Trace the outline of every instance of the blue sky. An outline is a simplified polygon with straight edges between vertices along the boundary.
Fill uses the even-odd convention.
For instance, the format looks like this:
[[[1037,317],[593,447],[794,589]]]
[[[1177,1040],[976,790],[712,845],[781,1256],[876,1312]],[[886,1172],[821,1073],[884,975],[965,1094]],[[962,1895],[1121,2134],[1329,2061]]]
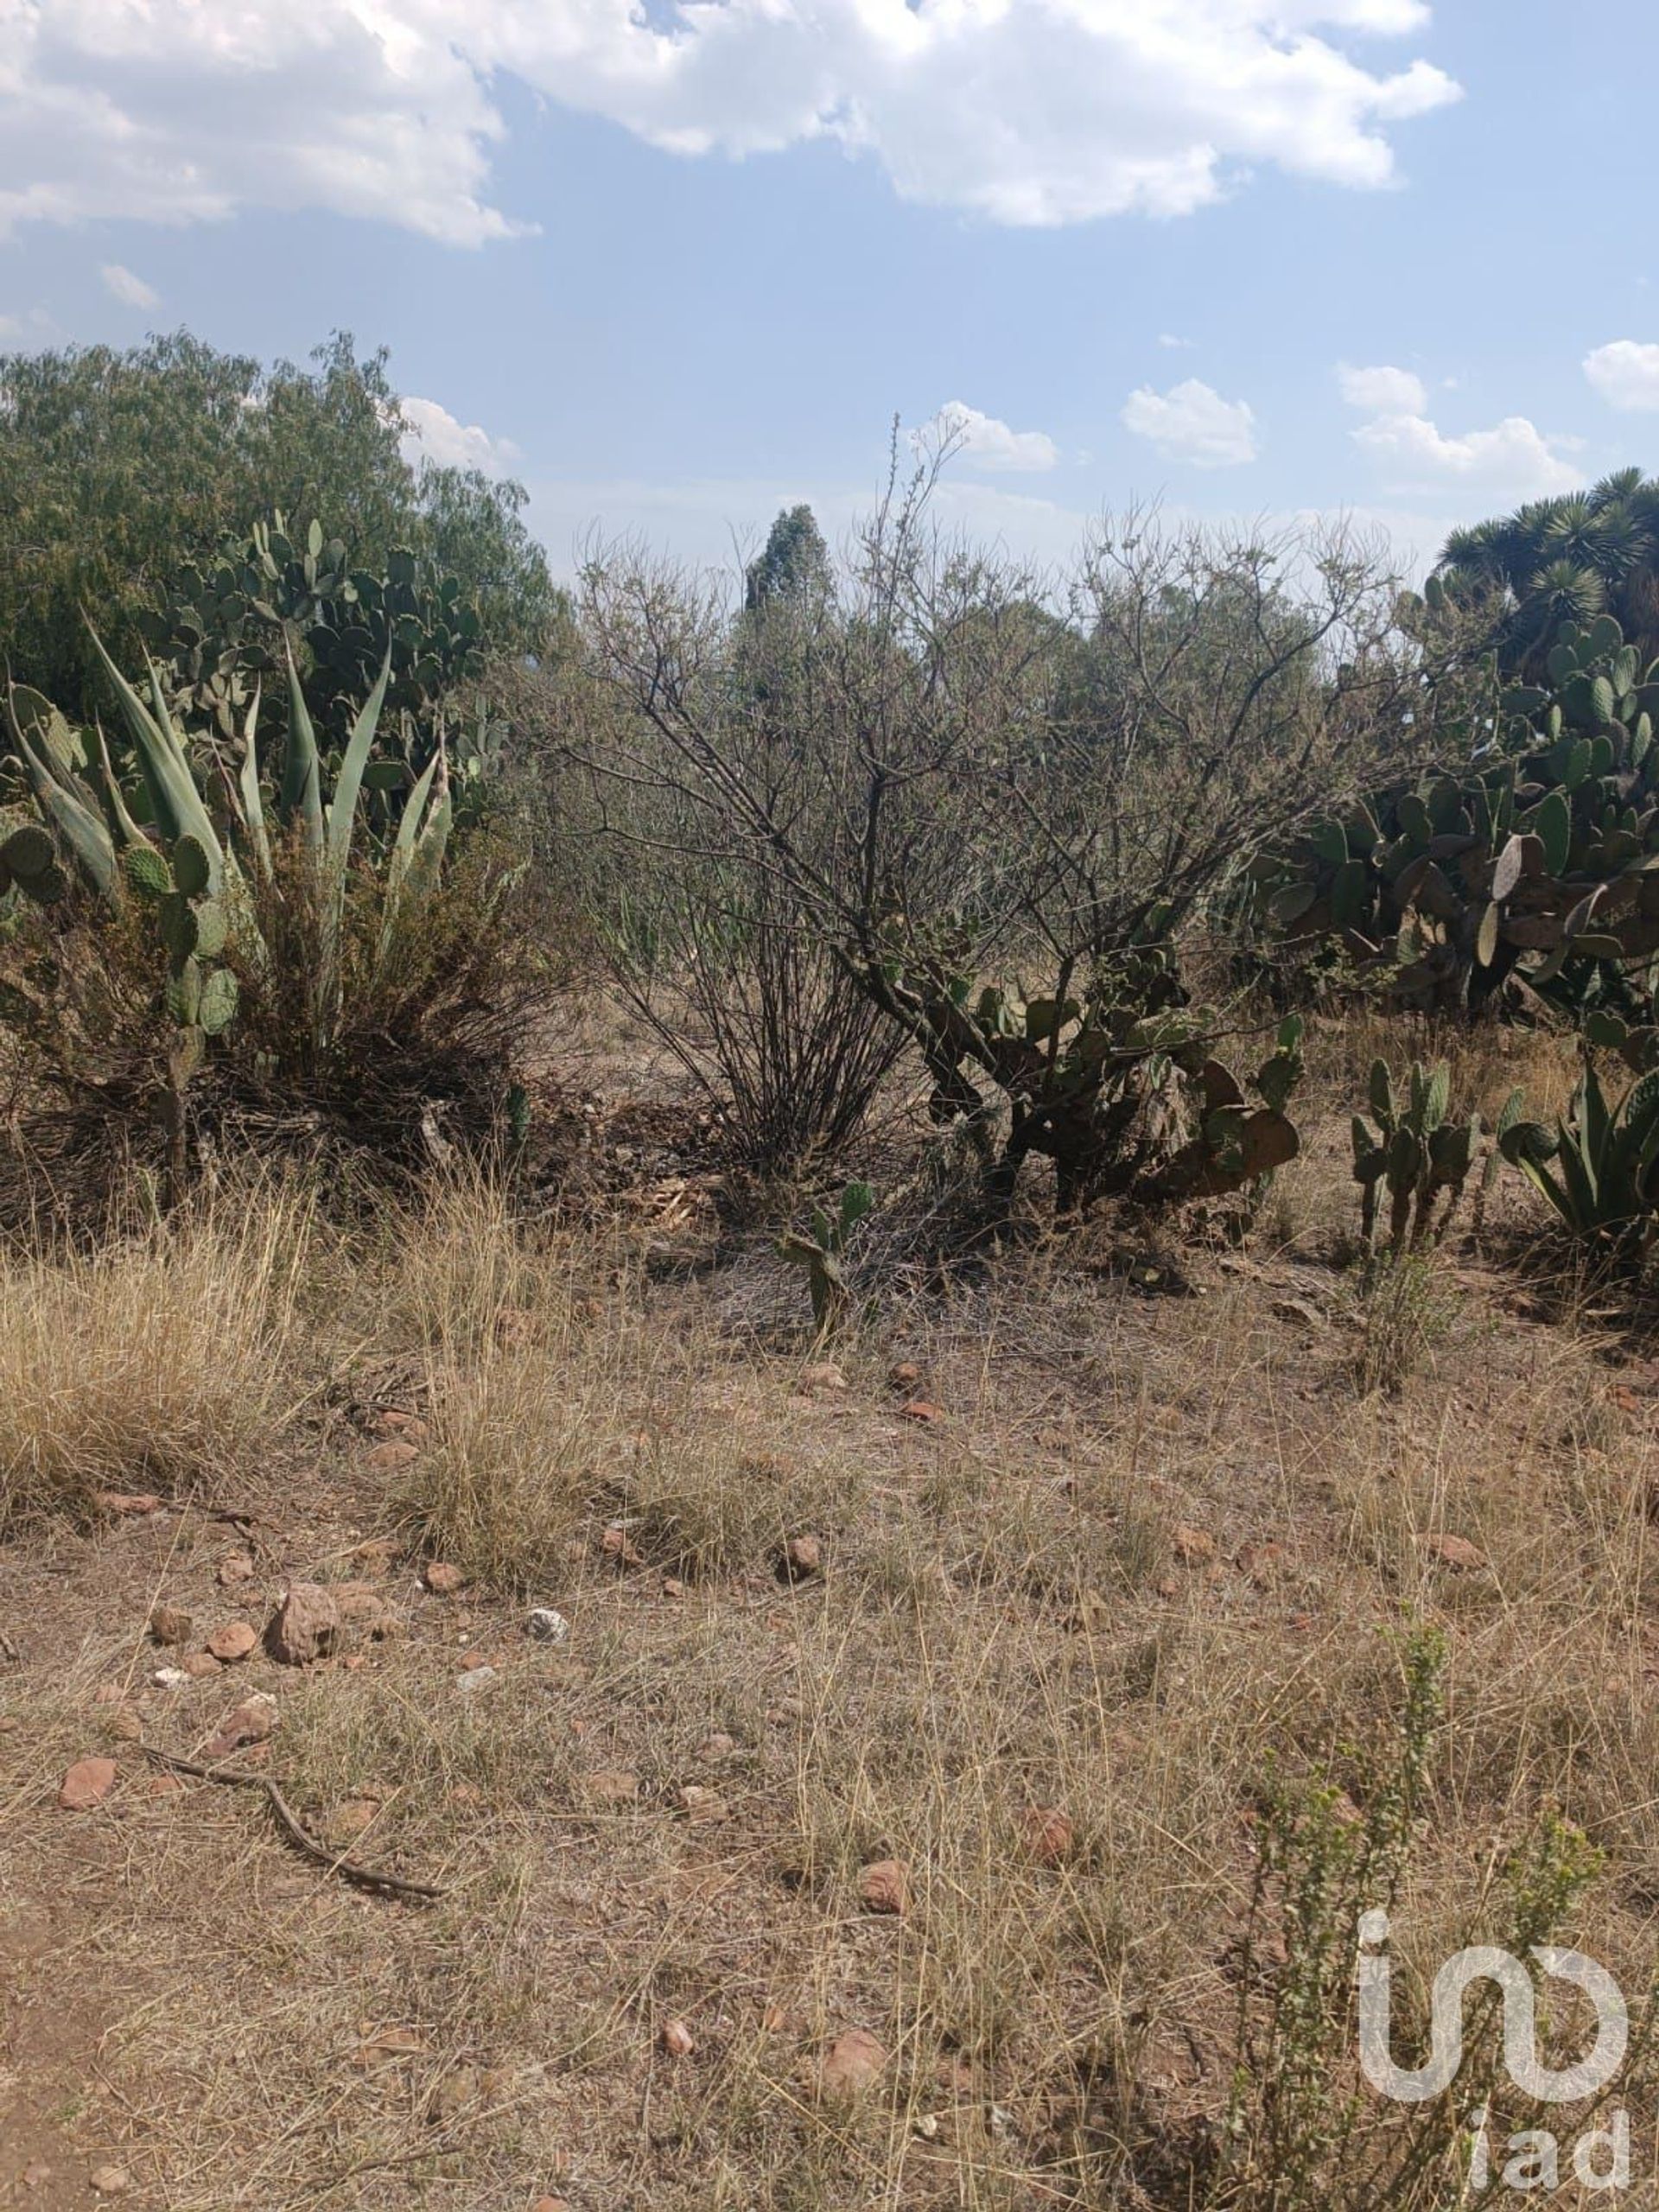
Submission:
[[[1659,10],[1643,0],[1575,10],[1546,0],[725,0],[632,13],[623,0],[0,0],[0,332],[10,345],[135,339],[181,323],[224,346],[297,356],[335,326],[389,347],[432,451],[512,471],[530,486],[532,519],[561,569],[584,529],[640,530],[689,557],[719,559],[794,499],[811,499],[833,533],[871,496],[894,414],[913,428],[957,405],[966,444],[950,472],[950,512],[1017,550],[1058,560],[1095,512],[1141,496],[1216,517],[1350,509],[1421,556],[1450,525],[1632,461],[1659,467],[1659,298],[1653,286],[1647,109],[1659,63]]]

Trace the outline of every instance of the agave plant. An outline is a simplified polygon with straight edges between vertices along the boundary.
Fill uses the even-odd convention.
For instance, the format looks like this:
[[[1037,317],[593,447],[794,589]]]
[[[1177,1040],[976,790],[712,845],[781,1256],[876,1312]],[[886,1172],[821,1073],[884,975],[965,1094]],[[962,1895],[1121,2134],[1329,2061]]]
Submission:
[[[79,738],[41,696],[13,686],[6,696],[7,719],[43,825],[53,833],[54,849],[30,876],[11,865],[22,888],[48,902],[67,890],[64,861],[113,908],[121,909],[137,893],[161,900],[163,942],[178,962],[198,957],[202,932],[257,974],[271,959],[257,917],[276,881],[278,841],[292,840],[304,856],[315,956],[304,977],[314,1049],[325,1046],[339,1018],[341,994],[341,935],[359,806],[387,689],[391,655],[352,725],[326,798],[323,760],[289,645],[286,655],[289,714],[280,779],[273,786],[264,778],[259,740],[260,693],[256,689],[243,724],[241,760],[232,767],[211,734],[194,754],[169,709],[157,668],[147,664],[148,704],[92,632],[130,737],[149,829],[134,817],[138,792],[124,790],[100,730]],[[442,742],[410,792],[384,859],[377,963],[391,958],[402,928],[430,894],[438,880],[453,819],[447,758]],[[194,933],[177,901],[194,902]],[[38,829],[28,853],[40,862]]]
[[[1524,1173],[1574,1236],[1610,1244],[1626,1255],[1647,1251],[1659,1220],[1659,1071],[1643,1076],[1611,1107],[1594,1070],[1586,1071],[1566,1113],[1553,1129],[1537,1122],[1517,1120],[1499,1137],[1501,1150]]]

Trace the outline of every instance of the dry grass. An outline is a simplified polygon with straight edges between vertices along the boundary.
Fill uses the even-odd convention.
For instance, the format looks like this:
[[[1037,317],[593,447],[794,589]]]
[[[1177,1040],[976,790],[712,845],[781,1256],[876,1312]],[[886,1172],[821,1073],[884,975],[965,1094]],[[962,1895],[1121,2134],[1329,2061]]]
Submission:
[[[53,1508],[85,1513],[98,1490],[157,1490],[171,1496],[234,1477],[251,1455],[278,1436],[304,1391],[294,1368],[315,1223],[308,1195],[270,1192],[253,1205],[229,1201],[72,1255],[0,1259],[0,1529]]]
[[[1427,1267],[1447,1325],[1380,1390],[1356,1379],[1366,1345],[1347,1279],[1296,1248],[1195,1259],[1203,1296],[1142,1298],[1058,1245],[900,1303],[842,1351],[840,1389],[742,1325],[772,1281],[765,1257],[708,1280],[665,1268],[651,1231],[523,1229],[486,1190],[457,1186],[346,1249],[265,1206],[3,1281],[0,1314],[78,1316],[81,1351],[0,1400],[9,1451],[104,1434],[123,1357],[162,1370],[207,1312],[238,1389],[219,1399],[151,1377],[141,1424],[197,1482],[247,1462],[313,1375],[334,1378],[289,1431],[254,1586],[219,1586],[227,1535],[193,1511],[80,1542],[63,1577],[59,1538],[0,1552],[0,1598],[23,1662],[1,1681],[0,1868],[14,2047],[33,2055],[0,2098],[13,2142],[48,2145],[60,2171],[118,2157],[145,2206],[520,2212],[550,2192],[582,2212],[865,2212],[865,2207],[1185,2212],[1209,2202],[1234,2062],[1238,1967],[1268,1777],[1325,1771],[1364,1808],[1402,1711],[1402,1635],[1430,1623],[1445,1637],[1446,1713],[1430,1756],[1427,1812],[1396,1910],[1403,2003],[1451,1946],[1512,1928],[1503,1869],[1551,1811],[1580,1824],[1605,1859],[1569,1929],[1637,1998],[1649,1984],[1659,1872],[1652,1697],[1659,1605],[1649,1511],[1659,1391],[1588,1330],[1515,1312],[1503,1276],[1456,1246]],[[477,1579],[458,1600],[422,1594],[412,1554],[393,1558],[379,1586],[404,1632],[346,1664],[150,1688],[143,1621],[153,1596],[257,1621],[289,1575],[363,1573],[359,1542],[411,1521]],[[151,1798],[130,1728],[187,1751],[254,1678],[282,1700],[272,1764],[306,1815],[375,1861],[449,1886],[431,1913],[361,1897],[283,1853],[251,1794],[201,1787]],[[1460,2199],[1446,2163],[1395,2188],[1396,2114],[1367,2102],[1345,2168],[1299,2198],[1250,2181],[1224,2200],[1247,2212],[1433,2212]],[[50,1808],[69,1758],[110,1746],[123,1772],[105,1808],[77,1821]],[[369,1410],[389,1403],[429,1422],[420,1455],[390,1482],[365,1460]],[[1351,1212],[1334,1117],[1298,1168],[1307,1218]],[[824,2054],[850,2028],[876,2036],[887,2058],[862,2097],[825,2094]],[[861,1870],[891,1857],[909,1870],[901,1917],[862,1909]],[[51,2009],[67,1988],[61,2069],[97,2081],[72,2112],[55,2103]],[[1046,1807],[1071,1820],[1071,1848],[1045,1865],[1027,1822]],[[1630,2085],[1638,2171],[1652,2175],[1653,2084]],[[127,1463],[86,1440],[56,1496]],[[1349,2022],[1321,2021],[1340,2094],[1354,2087]],[[568,1643],[524,1636],[527,1599],[567,1613]],[[780,1546],[816,1535],[823,1571],[786,1580]],[[1439,1556],[1444,1536],[1476,1545],[1484,1564],[1459,1571]],[[901,1417],[906,1392],[945,1408],[931,1425]],[[667,2022],[688,2025],[691,2055],[662,2049]]]

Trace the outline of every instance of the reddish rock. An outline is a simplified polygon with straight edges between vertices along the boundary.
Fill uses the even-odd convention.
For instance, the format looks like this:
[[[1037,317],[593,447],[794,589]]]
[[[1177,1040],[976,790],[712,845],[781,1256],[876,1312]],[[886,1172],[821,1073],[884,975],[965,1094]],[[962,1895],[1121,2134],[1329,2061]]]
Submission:
[[[211,1653],[204,1649],[187,1655],[181,1662],[181,1671],[192,1679],[204,1679],[222,1671],[220,1662]]]
[[[823,1550],[820,1540],[816,1535],[802,1535],[790,1539],[785,1548],[782,1563],[785,1577],[791,1581],[799,1581],[819,1576],[823,1571]]]
[[[342,1624],[334,1596],[326,1586],[305,1582],[292,1583],[267,1626],[265,1642],[271,1656],[282,1664],[303,1665],[332,1656],[341,1640]]]
[[[1426,1555],[1456,1573],[1476,1572],[1484,1569],[1487,1564],[1485,1555],[1472,1541],[1457,1535],[1440,1535],[1420,1539]]]
[[[219,1566],[216,1579],[221,1587],[236,1586],[254,1578],[255,1566],[251,1555],[245,1551],[235,1551],[226,1554]]]
[[[1038,1866],[1054,1868],[1071,1857],[1075,1847],[1075,1827],[1071,1817],[1055,1807],[1031,1807],[1022,1811],[1020,1822],[1021,1839],[1027,1855]]]
[[[1181,1564],[1191,1567],[1205,1564],[1213,1559],[1216,1548],[1214,1537],[1207,1532],[1183,1523],[1176,1528],[1172,1537],[1172,1548],[1175,1557]]]
[[[690,2056],[696,2050],[696,2044],[688,2025],[683,2020],[672,2019],[664,2024],[659,2033],[658,2040],[661,2048],[668,2055],[677,2057]]]
[[[878,1915],[904,1916],[908,1903],[908,1878],[906,1865],[893,1858],[866,1864],[859,1876],[858,1892],[860,1903],[867,1911]]]
[[[377,1472],[397,1472],[407,1467],[420,1457],[418,1445],[401,1440],[393,1440],[374,1446],[366,1453],[365,1465]]]
[[[107,1514],[128,1516],[145,1516],[159,1510],[162,1502],[158,1496],[149,1493],[127,1493],[103,1491],[95,1493],[94,1502],[98,1508]]]
[[[216,1659],[226,1664],[232,1664],[246,1659],[257,1647],[258,1641],[257,1631],[249,1624],[239,1620],[228,1623],[217,1629],[207,1640],[206,1649]]]
[[[423,1572],[423,1584],[430,1593],[441,1595],[454,1595],[465,1587],[468,1578],[460,1567],[448,1561],[435,1560],[428,1562]]]
[[[270,1735],[277,1719],[276,1700],[266,1693],[256,1693],[227,1712],[205,1748],[205,1756],[211,1760],[220,1759],[245,1746],[264,1743]]]
[[[916,1361],[904,1360],[895,1363],[889,1370],[888,1380],[890,1386],[897,1390],[912,1392],[921,1379],[921,1370]]]
[[[944,1418],[943,1408],[934,1402],[926,1399],[916,1398],[906,1402],[900,1409],[900,1417],[925,1425],[937,1423]]]
[[[854,2098],[874,2086],[888,2063],[889,2055],[879,2038],[868,2031],[857,2027],[846,2030],[832,2042],[821,2063],[820,2077],[823,2090],[832,2096]]]
[[[69,1766],[61,1781],[56,1802],[60,1808],[79,1811],[92,1810],[103,1802],[115,1784],[118,1770],[114,1760],[101,1757],[87,1757]]]
[[[599,1770],[583,1777],[578,1785],[581,1795],[592,1805],[613,1807],[631,1803],[638,1798],[639,1786],[638,1775],[631,1771],[620,1770]]]

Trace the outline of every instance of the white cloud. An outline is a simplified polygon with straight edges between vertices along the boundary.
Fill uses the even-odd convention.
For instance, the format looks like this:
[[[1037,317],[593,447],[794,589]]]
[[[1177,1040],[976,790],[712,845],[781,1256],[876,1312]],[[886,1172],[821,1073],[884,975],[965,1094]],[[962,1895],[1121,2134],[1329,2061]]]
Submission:
[[[1545,435],[1526,416],[1508,416],[1492,428],[1448,435],[1430,418],[1428,393],[1420,376],[1395,366],[1354,367],[1344,364],[1336,372],[1346,404],[1371,416],[1351,433],[1354,441],[1377,462],[1393,492],[1444,493],[1455,488],[1484,500],[1519,501],[1572,490],[1583,482],[1582,474],[1568,458],[1584,442],[1565,434]]]
[[[117,300],[128,306],[143,310],[153,310],[161,305],[160,294],[131,270],[118,264],[102,264],[100,274],[105,287]]]
[[[461,12],[437,0],[327,0],[310,9],[269,0],[213,8],[189,0],[0,0],[0,232],[29,221],[215,219],[245,206],[320,208],[395,222],[439,238],[474,245],[517,227],[491,200],[490,155],[505,128],[495,86],[511,76],[550,101],[607,118],[657,146],[683,155],[755,155],[823,138],[878,162],[906,199],[976,211],[1000,223],[1055,225],[1124,212],[1179,215],[1216,200],[1258,166],[1352,188],[1381,188],[1395,175],[1390,128],[1459,97],[1452,80],[1420,57],[1391,72],[1356,58],[1350,38],[1420,32],[1428,16],[1419,0],[478,0]]]
[[[1625,411],[1649,411],[1659,410],[1659,345],[1622,339],[1599,346],[1586,357],[1583,366],[1586,376],[1596,392],[1614,408]]]
[[[956,451],[968,466],[1001,472],[1038,472],[1052,468],[1059,460],[1058,448],[1046,434],[1037,430],[1015,431],[1006,423],[958,400],[947,401],[918,436],[923,440],[949,437]]]
[[[1189,378],[1162,396],[1149,387],[1141,387],[1129,397],[1120,415],[1129,431],[1149,441],[1166,458],[1203,467],[1232,467],[1252,461],[1257,455],[1254,414],[1245,401],[1229,402],[1202,381]]]
[[[1572,490],[1583,484],[1583,474],[1564,454],[1573,441],[1548,438],[1525,416],[1508,416],[1492,429],[1448,436],[1421,412],[1382,414],[1353,431],[1354,440],[1379,463],[1393,490],[1443,492],[1453,485],[1479,491],[1484,498],[1507,504]]]
[[[405,397],[400,403],[408,427],[401,443],[405,458],[416,465],[423,458],[441,466],[480,470],[490,476],[505,474],[520,457],[519,448],[509,440],[494,438],[480,425],[466,425],[437,402],[422,397]]]
[[[1421,378],[1410,372],[1390,366],[1356,367],[1344,364],[1338,366],[1338,377],[1344,400],[1351,407],[1372,415],[1424,415],[1427,407],[1427,391]]]
[[[1163,349],[1182,351],[1193,349],[1196,341],[1179,335],[1168,333],[1160,333],[1157,340],[1158,345]]]

